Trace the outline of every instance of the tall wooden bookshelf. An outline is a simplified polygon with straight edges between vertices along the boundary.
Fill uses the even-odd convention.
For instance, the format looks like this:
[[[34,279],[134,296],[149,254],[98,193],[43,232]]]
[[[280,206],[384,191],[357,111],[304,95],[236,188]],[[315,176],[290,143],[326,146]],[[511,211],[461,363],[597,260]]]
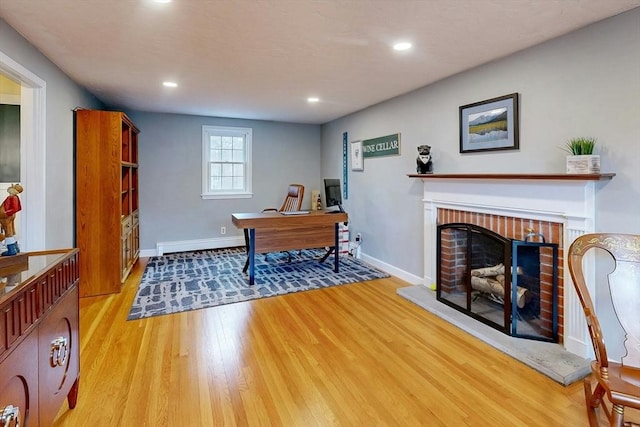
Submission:
[[[125,113],[93,110],[78,110],[76,116],[76,245],[80,250],[79,260],[80,270],[80,297],[120,292],[122,284],[139,258],[138,161],[138,130]]]

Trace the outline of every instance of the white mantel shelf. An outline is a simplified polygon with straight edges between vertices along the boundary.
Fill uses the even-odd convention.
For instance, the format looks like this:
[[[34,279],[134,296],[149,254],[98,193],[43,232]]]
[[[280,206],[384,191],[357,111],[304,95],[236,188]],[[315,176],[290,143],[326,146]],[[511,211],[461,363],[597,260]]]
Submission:
[[[582,181],[599,181],[610,180],[616,175],[615,173],[593,174],[524,174],[504,173],[500,174],[494,173],[473,173],[471,174],[408,174],[408,178],[435,179],[458,179],[489,180],[559,180]]]

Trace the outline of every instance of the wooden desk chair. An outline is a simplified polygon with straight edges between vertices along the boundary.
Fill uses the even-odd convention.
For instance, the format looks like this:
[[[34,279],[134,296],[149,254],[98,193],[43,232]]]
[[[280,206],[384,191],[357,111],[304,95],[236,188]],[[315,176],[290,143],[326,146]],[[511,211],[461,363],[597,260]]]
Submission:
[[[286,212],[302,210],[301,209],[304,193],[304,186],[300,184],[289,184],[287,194],[280,208],[281,209],[271,208],[266,208],[262,210],[262,212],[271,211]],[[247,229],[244,229],[245,242],[247,255],[249,251],[249,234]],[[245,274],[249,265],[249,260],[247,257],[243,270]],[[288,251],[289,261],[291,260],[291,255]]]
[[[289,184],[288,191],[280,209],[270,208],[263,209],[263,212],[268,211],[275,211],[282,212],[297,211],[301,210],[303,200],[304,192],[304,186],[300,184]]]
[[[592,363],[592,371],[598,385],[592,392],[590,377],[584,379],[585,396],[589,421],[592,427],[598,425],[596,409],[601,406],[611,426],[638,425],[624,422],[624,407],[640,409],[640,235],[618,234],[606,234],[588,234],[577,238],[569,248],[568,261],[569,270],[585,314],[590,335],[596,358]],[[586,252],[593,248],[600,248],[608,252],[615,259],[615,270],[608,275],[608,285],[616,315],[626,334],[623,345],[627,353],[618,361],[609,360],[601,328],[583,275],[583,258]],[[612,406],[611,410],[606,406],[603,398],[605,393]]]

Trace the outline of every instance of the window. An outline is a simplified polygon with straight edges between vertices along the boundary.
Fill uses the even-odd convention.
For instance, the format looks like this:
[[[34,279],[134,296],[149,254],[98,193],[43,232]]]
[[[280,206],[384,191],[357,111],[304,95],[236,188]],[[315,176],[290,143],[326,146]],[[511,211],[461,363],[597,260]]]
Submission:
[[[206,199],[247,198],[252,196],[251,150],[252,128],[246,128],[211,126],[203,126],[203,182],[202,197]]]

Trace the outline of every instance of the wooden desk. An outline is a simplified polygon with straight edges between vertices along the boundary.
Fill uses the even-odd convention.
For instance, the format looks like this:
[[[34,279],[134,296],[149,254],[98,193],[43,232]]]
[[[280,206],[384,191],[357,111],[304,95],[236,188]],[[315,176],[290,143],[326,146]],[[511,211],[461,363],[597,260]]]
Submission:
[[[249,284],[253,286],[255,275],[255,253],[259,253],[328,247],[332,247],[334,254],[334,271],[338,273],[339,265],[338,247],[339,223],[348,221],[348,215],[344,213],[327,213],[323,211],[312,211],[308,214],[294,215],[283,215],[282,213],[269,211],[260,213],[240,213],[232,214],[232,221],[237,228],[249,230]]]

